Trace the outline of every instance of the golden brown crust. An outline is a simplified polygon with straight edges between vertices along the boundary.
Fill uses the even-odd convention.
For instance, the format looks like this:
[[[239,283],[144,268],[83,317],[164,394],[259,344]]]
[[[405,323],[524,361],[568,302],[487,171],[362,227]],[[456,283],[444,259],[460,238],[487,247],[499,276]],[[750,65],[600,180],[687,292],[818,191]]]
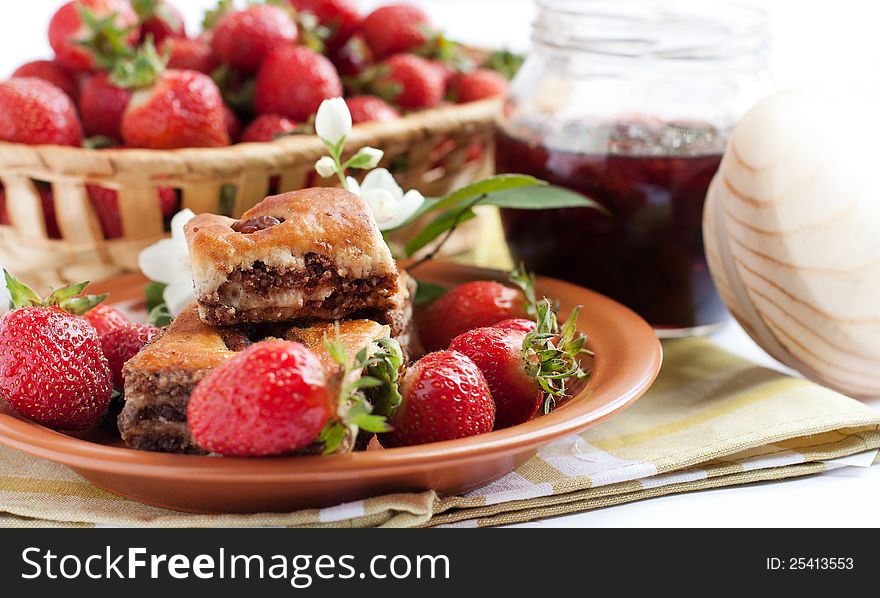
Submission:
[[[296,317],[296,309],[308,302],[322,299],[329,292],[318,276],[312,276],[313,288],[306,289],[305,278],[310,275],[308,259],[319,259],[329,276],[336,280],[336,287],[343,281],[383,281],[381,288],[376,288],[377,302],[371,307],[380,307],[379,303],[396,292],[397,268],[366,203],[357,195],[335,188],[315,188],[295,191],[267,198],[243,215],[242,220],[271,215],[282,222],[249,234],[237,233],[231,226],[238,221],[221,215],[201,214],[192,219],[185,227],[197,299],[205,306],[215,310],[218,305],[227,305],[234,310],[221,324],[235,323],[235,313],[270,307],[287,308],[282,317],[289,319]],[[289,288],[277,295],[270,292],[246,293],[228,288],[230,274],[250,274],[256,265],[267,270],[274,276],[303,277],[303,293],[291,292]]]
[[[335,337],[336,329],[335,323],[327,322],[320,322],[303,328],[291,327],[285,335],[285,340],[299,342],[316,354],[324,367],[329,373],[338,370],[338,365],[327,353],[324,342],[326,337],[332,341]],[[339,330],[340,338],[345,345],[350,363],[354,357],[361,348],[369,346],[380,338],[387,338],[390,332],[389,327],[370,320],[351,320],[339,322]]]

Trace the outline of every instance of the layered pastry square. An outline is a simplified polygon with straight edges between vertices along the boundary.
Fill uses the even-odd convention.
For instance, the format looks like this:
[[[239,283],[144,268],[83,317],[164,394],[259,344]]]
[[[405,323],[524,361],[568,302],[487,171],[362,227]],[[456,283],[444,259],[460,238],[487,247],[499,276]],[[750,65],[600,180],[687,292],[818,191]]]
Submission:
[[[233,355],[260,340],[275,338],[299,342],[314,352],[326,368],[331,385],[341,382],[341,368],[325,350],[324,337],[334,338],[336,330],[333,322],[301,322],[297,324],[271,323],[218,327],[205,323],[199,316],[197,307],[194,303],[175,319],[163,332],[124,366],[125,404],[118,420],[119,429],[126,445],[132,449],[167,452],[202,454],[203,450],[194,443],[187,426],[186,413],[189,397],[201,379]],[[340,339],[345,346],[350,359],[365,346],[371,356],[376,352],[378,340],[389,337],[391,333],[389,326],[370,320],[358,319],[339,322]]]
[[[366,203],[357,195],[336,188],[320,188],[295,191],[267,198],[237,220],[220,215],[200,214],[187,224],[186,231],[199,314],[206,323],[224,325],[310,318],[332,321],[370,310],[376,313],[392,312],[399,307],[401,296],[397,268]]]

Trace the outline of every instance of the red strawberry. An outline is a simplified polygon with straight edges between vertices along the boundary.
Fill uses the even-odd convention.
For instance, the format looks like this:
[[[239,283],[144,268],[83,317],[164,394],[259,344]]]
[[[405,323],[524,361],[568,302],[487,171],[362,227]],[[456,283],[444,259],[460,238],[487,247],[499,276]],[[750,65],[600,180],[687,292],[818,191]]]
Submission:
[[[219,89],[212,79],[203,73],[171,69],[163,72],[152,86],[135,92],[123,116],[121,131],[126,146],[154,149],[172,149],[188,147],[216,147],[229,145],[225,108]]]
[[[293,46],[297,40],[298,32],[296,24],[288,11],[280,7],[272,5],[254,5],[243,10],[226,13],[220,19],[213,31],[212,46],[215,56],[222,62],[241,72],[247,73],[256,72],[265,58],[273,49],[284,46]]]
[[[481,370],[487,381],[497,408],[495,424],[496,429],[517,425],[534,417],[543,404],[548,411],[555,398],[566,396],[566,381],[572,377],[581,378],[587,374],[579,368],[577,357],[582,352],[586,337],[575,330],[577,309],[560,332],[550,301],[544,300],[538,307],[536,331],[526,333],[521,330],[486,327],[468,331],[457,337],[450,343],[450,349],[467,355]]]
[[[255,105],[257,112],[279,114],[302,123],[315,113],[323,100],[342,95],[342,84],[332,63],[325,57],[305,47],[282,47],[275,50],[268,55],[258,73],[255,92]]]
[[[62,238],[57,221],[51,187],[45,183],[37,182],[36,187],[40,197],[47,237],[54,239]],[[0,188],[0,225],[11,225],[11,221],[7,204],[5,190],[1,185]]]
[[[262,114],[257,117],[245,130],[241,137],[241,142],[265,142],[272,141],[279,136],[294,131],[296,126],[294,122],[282,116],[275,114]]]
[[[428,308],[421,322],[419,329],[420,340],[427,351],[447,348],[451,340],[462,333],[475,328],[490,326],[507,319],[527,316],[526,300],[522,293],[518,290],[493,281],[472,281],[454,288],[438,299]]]
[[[60,229],[57,220],[53,194],[51,186],[45,183],[39,182],[36,185],[41,201],[41,205],[43,213],[47,236],[51,239],[58,239],[62,237]]]
[[[31,77],[45,80],[59,88],[63,91],[76,103],[79,96],[79,85],[75,76],[67,69],[56,61],[42,60],[25,63],[13,72],[12,77]]]
[[[121,237],[123,233],[121,217],[119,209],[118,194],[116,190],[94,185],[86,185],[87,192],[98,217],[105,238],[110,239]],[[159,187],[158,192],[160,206],[164,220],[170,218],[177,212],[177,194],[175,189],[171,187]]]
[[[520,318],[512,318],[492,325],[492,327],[504,330],[513,330],[528,333],[536,330],[536,321]]]
[[[405,109],[421,109],[435,107],[440,104],[443,99],[445,89],[443,75],[440,70],[428,60],[411,54],[396,54],[381,64],[380,69],[383,73],[375,84],[378,90],[383,91],[383,95],[387,95],[394,103]]]
[[[94,70],[99,66],[109,66],[111,61],[134,46],[139,36],[138,19],[128,0],[74,0],[63,5],[53,16],[49,25],[48,35],[50,44],[55,52],[58,62],[71,69],[85,71]]]
[[[225,110],[225,115],[226,129],[231,143],[236,143],[240,136],[242,131],[242,127],[241,122],[237,114],[228,106],[224,106]]]
[[[33,78],[13,78],[0,84],[0,140],[31,145],[48,144],[78,146],[82,145],[82,127],[73,102],[61,89],[41,79]]]
[[[356,33],[343,45],[338,48],[329,51],[328,55],[341,76],[348,77],[356,77],[362,74],[369,66],[373,61],[372,54],[360,33]]]
[[[430,60],[431,64],[435,66],[441,74],[443,79],[444,91],[448,91],[453,85],[457,77],[457,74],[450,64],[439,59]]]
[[[459,75],[454,85],[458,103],[462,103],[506,95],[508,87],[508,81],[498,72],[488,69],[478,69],[471,72]]]
[[[166,38],[160,47],[162,53],[170,52],[168,68],[183,70],[194,70],[210,75],[219,65],[210,44],[204,38]]]
[[[5,189],[0,185],[0,225],[10,225],[11,221],[9,217],[8,210],[6,203]]]
[[[194,441],[204,449],[219,454],[237,456],[259,456],[289,453],[305,447],[315,441],[330,417],[333,407],[324,369],[317,357],[300,343],[281,341],[263,341],[250,346],[214,370],[201,381],[191,395],[187,410],[187,419]]]
[[[79,107],[85,129],[88,136],[102,136],[121,141],[121,121],[132,95],[131,90],[116,86],[110,82],[108,74],[103,71],[92,75],[83,83]]]
[[[485,433],[491,431],[495,420],[495,405],[485,378],[476,365],[462,353],[451,351],[439,351],[425,356],[412,365],[403,377],[400,386],[402,401],[390,420],[393,430],[379,436],[381,444],[386,447],[405,446],[460,438]]]
[[[36,422],[52,428],[66,430],[84,429],[97,423],[107,409],[112,389],[110,370],[94,329],[87,321],[65,310],[86,309],[104,298],[93,297],[73,298],[85,288],[85,283],[56,290],[44,301],[32,291],[6,272],[6,281],[13,309],[0,318],[0,394],[16,411]]]
[[[481,370],[485,376],[497,408],[495,425],[498,429],[527,421],[536,415],[543,401],[544,392],[532,377],[528,375],[522,347],[526,333],[518,330],[492,328],[488,327],[468,331],[455,338],[450,345],[450,349],[459,351],[469,356]]]
[[[297,11],[311,13],[317,18],[318,23],[328,28],[331,36],[326,40],[327,49],[332,52],[344,45],[348,40],[358,29],[361,24],[362,18],[356,4],[353,0],[289,0]]]
[[[159,328],[149,325],[137,323],[132,323],[125,326],[117,328],[100,337],[101,348],[107,360],[112,375],[114,388],[121,391],[124,385],[123,372],[123,367],[126,362],[133,357],[160,332]]]
[[[353,124],[357,124],[370,121],[386,121],[399,119],[401,114],[395,109],[379,97],[366,95],[351,97],[345,100],[351,114]]]
[[[376,9],[365,18],[362,25],[362,29],[365,39],[378,60],[395,54],[410,51],[426,44],[428,37],[425,32],[430,28],[430,22],[428,16],[420,8],[410,5],[401,4],[385,6]]]
[[[140,42],[144,41],[150,36],[158,47],[166,38],[186,38],[185,23],[181,13],[171,4],[163,0],[133,0],[132,4],[141,22],[140,33]]]
[[[94,328],[99,338],[118,328],[126,326],[131,323],[119,310],[111,306],[103,304],[99,304],[88,311],[84,313],[82,317],[86,319]]]

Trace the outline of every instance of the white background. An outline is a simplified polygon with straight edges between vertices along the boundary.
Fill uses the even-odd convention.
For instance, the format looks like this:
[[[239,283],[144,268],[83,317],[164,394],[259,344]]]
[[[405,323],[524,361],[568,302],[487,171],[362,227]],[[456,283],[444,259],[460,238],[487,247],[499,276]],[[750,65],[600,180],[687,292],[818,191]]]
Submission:
[[[580,514],[536,522],[526,525],[579,526],[880,526],[880,466],[868,468],[845,468],[810,478],[672,496]],[[880,3],[867,0],[764,0],[752,0],[770,13],[775,42],[770,71],[778,87],[837,83],[858,84],[880,89]],[[452,38],[482,46],[528,49],[529,24],[534,10],[530,0],[432,0],[414,2],[427,10],[433,18]],[[0,79],[25,61],[52,56],[45,34],[50,16],[62,2],[54,0],[0,0]],[[739,327],[733,324],[715,337],[721,345],[772,367],[779,367],[747,338]],[[213,0],[176,0],[175,4],[184,12],[190,31],[197,31],[203,10],[217,3]],[[381,3],[362,0],[365,10]],[[872,401],[875,407],[880,408],[880,401]]]

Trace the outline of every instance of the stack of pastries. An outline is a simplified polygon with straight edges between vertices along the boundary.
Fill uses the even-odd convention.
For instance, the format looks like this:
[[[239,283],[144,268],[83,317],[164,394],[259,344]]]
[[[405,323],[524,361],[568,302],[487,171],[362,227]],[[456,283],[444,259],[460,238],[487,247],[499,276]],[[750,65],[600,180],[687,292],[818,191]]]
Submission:
[[[199,381],[214,368],[255,342],[273,337],[300,342],[316,354],[332,378],[340,367],[326,352],[324,338],[335,334],[338,321],[339,337],[351,357],[363,348],[374,351],[378,340],[390,337],[398,341],[405,354],[412,352],[412,298],[415,283],[395,263],[364,200],[342,189],[315,187],[267,198],[238,219],[206,213],[193,218],[186,227],[196,300],[153,341],[125,365],[125,404],[119,418],[119,428],[126,445],[133,449],[182,453],[204,453],[193,441],[186,419],[188,399]]]

